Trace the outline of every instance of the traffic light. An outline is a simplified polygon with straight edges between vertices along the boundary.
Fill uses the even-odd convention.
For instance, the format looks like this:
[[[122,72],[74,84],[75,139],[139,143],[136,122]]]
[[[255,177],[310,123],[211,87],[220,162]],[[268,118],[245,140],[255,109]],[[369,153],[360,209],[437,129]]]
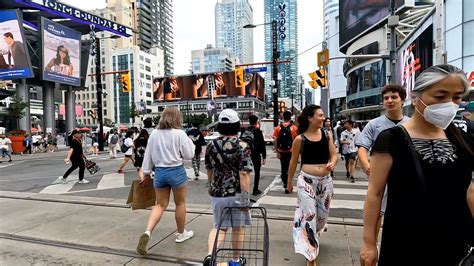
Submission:
[[[96,114],[95,110],[89,110],[89,115],[91,118],[96,119]]]
[[[121,74],[121,79],[122,91],[126,93],[130,93],[131,89],[131,85],[130,74],[128,73],[125,73]]]
[[[308,74],[312,80],[309,83],[312,88],[315,89],[318,87],[322,87],[320,88],[326,87],[327,81],[326,73],[325,69],[321,68],[322,69],[317,70],[314,72]]]
[[[235,86],[238,87],[243,87],[245,85],[244,78],[244,73],[243,68],[236,68],[235,71]]]

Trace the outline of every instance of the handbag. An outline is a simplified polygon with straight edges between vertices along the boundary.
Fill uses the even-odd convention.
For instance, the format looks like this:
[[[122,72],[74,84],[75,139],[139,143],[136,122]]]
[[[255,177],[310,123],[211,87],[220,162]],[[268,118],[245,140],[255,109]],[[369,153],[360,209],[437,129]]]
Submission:
[[[93,175],[99,171],[100,169],[100,168],[96,163],[86,159],[83,160],[85,160],[85,163],[86,169],[91,173],[89,174]]]
[[[141,209],[145,209],[151,206],[155,206],[156,198],[155,190],[153,186],[153,182],[149,182],[148,186],[142,187],[139,180],[133,180],[132,183],[126,204],[130,204],[132,209],[132,210]]]

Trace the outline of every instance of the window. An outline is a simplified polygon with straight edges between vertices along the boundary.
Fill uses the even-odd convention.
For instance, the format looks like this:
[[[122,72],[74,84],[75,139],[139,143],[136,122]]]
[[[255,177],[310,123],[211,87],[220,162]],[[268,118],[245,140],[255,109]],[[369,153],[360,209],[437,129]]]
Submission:
[[[149,72],[151,72],[151,68],[149,66],[145,66],[145,70]]]
[[[144,74],[142,73],[140,73],[140,78],[144,78]]]
[[[146,80],[151,80],[151,76],[150,75],[146,75]]]
[[[151,63],[151,60],[149,58],[145,58],[145,62],[147,63]]]
[[[105,108],[103,111],[103,115],[106,116],[107,116],[107,110]]]
[[[152,97],[152,93],[150,92],[146,92],[146,96],[148,97]],[[149,85],[148,83],[147,85]]]

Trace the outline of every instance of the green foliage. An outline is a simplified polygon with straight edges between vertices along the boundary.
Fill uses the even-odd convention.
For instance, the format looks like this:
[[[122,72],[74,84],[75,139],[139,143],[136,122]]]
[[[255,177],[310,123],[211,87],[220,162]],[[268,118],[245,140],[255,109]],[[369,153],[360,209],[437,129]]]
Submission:
[[[130,108],[129,116],[134,122],[135,118],[140,116],[141,115],[137,112],[136,107],[136,105],[133,101]]]
[[[200,114],[202,115],[197,115],[183,116],[183,122],[185,125],[186,126],[192,126],[193,123],[197,123],[200,125],[205,126],[211,123],[213,121],[205,114]]]
[[[155,116],[152,118],[153,122],[154,125],[158,125],[159,123],[159,121],[161,117],[162,116],[159,115]]]
[[[23,102],[23,101],[18,95],[14,94],[11,98],[11,100],[10,104],[8,108],[8,112],[11,119],[13,119],[17,120],[23,118],[25,114],[25,110],[28,106],[29,108],[29,103]]]

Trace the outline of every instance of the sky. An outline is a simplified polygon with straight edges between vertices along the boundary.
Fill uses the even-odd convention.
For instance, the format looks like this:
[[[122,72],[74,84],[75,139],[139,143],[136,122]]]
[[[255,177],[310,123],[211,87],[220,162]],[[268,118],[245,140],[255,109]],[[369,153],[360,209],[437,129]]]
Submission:
[[[178,75],[183,74],[188,74],[191,63],[191,51],[205,48],[207,44],[212,44],[215,48],[215,29],[214,12],[216,0],[173,0],[174,60],[174,74]],[[323,40],[323,0],[297,0],[298,26],[298,53],[301,53],[311,47],[319,43]],[[309,87],[307,81],[311,80],[307,74],[317,69],[317,52],[321,50],[321,45],[318,46],[302,54],[298,57],[299,63],[299,73],[305,80],[305,87]],[[254,28],[254,62],[264,62],[264,26]],[[106,7],[105,0],[63,0],[63,2],[76,7],[80,9],[87,10]],[[263,11],[263,6],[264,0],[248,0],[253,9],[253,16],[254,24],[259,24],[264,22]]]

